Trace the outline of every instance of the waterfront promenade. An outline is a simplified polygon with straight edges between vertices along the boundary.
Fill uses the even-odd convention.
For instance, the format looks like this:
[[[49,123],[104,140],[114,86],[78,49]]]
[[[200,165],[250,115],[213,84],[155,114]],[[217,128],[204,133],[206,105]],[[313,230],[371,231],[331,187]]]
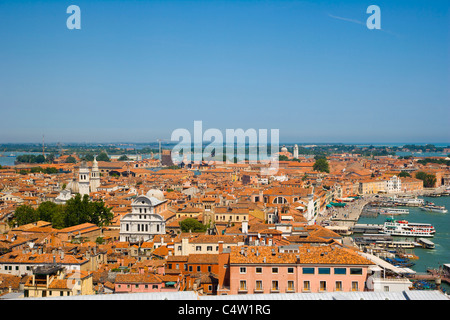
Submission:
[[[319,216],[316,221],[318,225],[325,221],[330,221],[330,225],[335,226],[343,226],[351,228],[356,224],[358,220],[365,205],[377,198],[373,195],[366,195],[352,202],[347,203],[346,207],[334,207],[326,210],[324,214]]]
[[[345,207],[335,207],[328,209],[323,213],[317,217],[316,222],[317,224],[321,224],[325,221],[329,221],[329,225],[335,226],[339,226],[351,228],[356,224],[359,219],[363,209],[365,205],[373,201],[376,201],[382,199],[379,197],[391,197],[395,194],[386,194],[377,196],[373,194],[360,196],[362,197],[352,202],[348,202]],[[445,186],[437,188],[430,188],[422,190],[417,192],[411,193],[400,193],[396,196],[409,196],[411,197],[426,196],[430,194],[444,192]]]

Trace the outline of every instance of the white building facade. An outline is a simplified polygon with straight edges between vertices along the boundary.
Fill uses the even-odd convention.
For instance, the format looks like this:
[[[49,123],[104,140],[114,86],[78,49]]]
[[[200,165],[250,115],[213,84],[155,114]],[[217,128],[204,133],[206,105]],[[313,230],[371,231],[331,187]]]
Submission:
[[[165,228],[166,222],[164,217],[160,213],[167,209],[167,202],[164,198],[161,191],[155,190],[151,190],[145,195],[141,195],[136,198],[131,205],[132,209],[131,213],[127,213],[121,220],[120,225],[120,241],[135,243],[142,241],[149,241],[156,235],[163,235],[166,233]]]

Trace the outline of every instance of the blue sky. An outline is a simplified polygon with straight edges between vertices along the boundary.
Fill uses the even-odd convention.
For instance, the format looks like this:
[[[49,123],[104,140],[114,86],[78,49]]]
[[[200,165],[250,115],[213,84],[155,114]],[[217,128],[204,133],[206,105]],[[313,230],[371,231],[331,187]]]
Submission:
[[[204,131],[208,128],[279,129],[282,142],[449,142],[450,96],[450,1],[206,1],[80,1],[0,1],[0,142],[39,142],[44,134],[48,142],[106,142],[127,141],[144,142],[170,138],[172,131],[178,128],[193,130],[193,120],[202,120]],[[68,30],[66,8],[73,3],[81,8],[81,30]],[[381,8],[381,30],[368,30],[366,8],[373,3]]]

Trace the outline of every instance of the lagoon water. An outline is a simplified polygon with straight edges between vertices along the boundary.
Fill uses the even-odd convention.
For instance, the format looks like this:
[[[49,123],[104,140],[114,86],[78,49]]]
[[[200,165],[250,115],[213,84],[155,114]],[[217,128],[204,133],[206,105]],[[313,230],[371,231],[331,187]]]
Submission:
[[[405,220],[412,222],[428,223],[433,225],[436,231],[435,236],[428,239],[435,243],[435,249],[428,249],[418,248],[412,249],[414,254],[418,256],[419,260],[411,260],[416,264],[410,268],[419,273],[425,273],[428,268],[438,268],[443,264],[450,264],[450,195],[441,197],[420,197],[427,201],[432,202],[440,206],[445,206],[449,211],[448,213],[440,213],[424,211],[417,207],[401,207],[409,209],[409,214],[405,215],[398,215],[393,218],[400,220]],[[388,216],[384,215],[379,215],[375,218],[367,217],[361,217],[358,221],[358,223],[365,224],[383,224]],[[413,238],[407,238],[411,241]],[[397,240],[402,238],[396,237]],[[448,290],[449,286],[445,285]]]

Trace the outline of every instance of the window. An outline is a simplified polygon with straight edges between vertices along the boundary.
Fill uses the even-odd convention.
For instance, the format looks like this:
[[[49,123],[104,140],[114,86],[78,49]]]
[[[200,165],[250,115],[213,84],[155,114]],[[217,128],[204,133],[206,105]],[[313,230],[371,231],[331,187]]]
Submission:
[[[196,246],[196,251],[201,251],[201,246]]]
[[[327,290],[326,285],[326,281],[320,281],[320,291],[325,291]]]
[[[212,267],[210,266],[207,267],[208,272],[211,272],[212,271]]]
[[[257,274],[261,274],[262,272],[262,268],[260,267],[256,267],[256,272]]]
[[[293,292],[294,290],[294,281],[288,281],[288,285],[287,290]]]
[[[334,274],[339,275],[344,275],[346,274],[346,270],[348,269],[344,268],[334,268]]]
[[[352,284],[352,291],[359,291],[358,283],[357,281],[353,281]]]
[[[193,270],[193,266],[189,266],[189,271],[192,272]]]
[[[212,251],[213,250],[212,246],[207,246],[207,251]]]
[[[246,272],[246,268],[244,267],[240,267],[240,274],[245,274]]]
[[[135,288],[139,288],[139,285],[137,284],[136,283]]]
[[[201,271],[201,267],[199,266],[197,266],[197,272],[200,272]]]
[[[342,291],[342,282],[340,281],[336,281],[336,289],[334,290],[338,291]]]
[[[152,285],[152,289],[158,289],[158,285]]]
[[[303,290],[306,291],[310,291],[310,281],[304,281],[303,284]]]
[[[258,291],[262,291],[263,289],[263,285],[261,280],[256,280],[255,290]]]
[[[279,289],[278,285],[278,281],[272,281],[272,284],[271,291],[278,291]]]
[[[241,280],[239,284],[239,290],[242,291],[246,291],[247,289],[246,285],[246,281],[245,280]]]
[[[330,268],[318,268],[318,273],[323,275],[324,274],[330,274]]]
[[[273,267],[272,270],[272,274],[277,274],[278,272],[278,268],[277,267]]]
[[[289,267],[287,271],[288,271],[288,274],[293,274],[294,272],[294,268],[290,267]]]
[[[350,268],[350,274],[353,275],[362,275],[362,268]]]
[[[314,268],[310,268],[304,267],[306,268],[302,268],[303,275],[304,274],[315,274],[315,270]]]

